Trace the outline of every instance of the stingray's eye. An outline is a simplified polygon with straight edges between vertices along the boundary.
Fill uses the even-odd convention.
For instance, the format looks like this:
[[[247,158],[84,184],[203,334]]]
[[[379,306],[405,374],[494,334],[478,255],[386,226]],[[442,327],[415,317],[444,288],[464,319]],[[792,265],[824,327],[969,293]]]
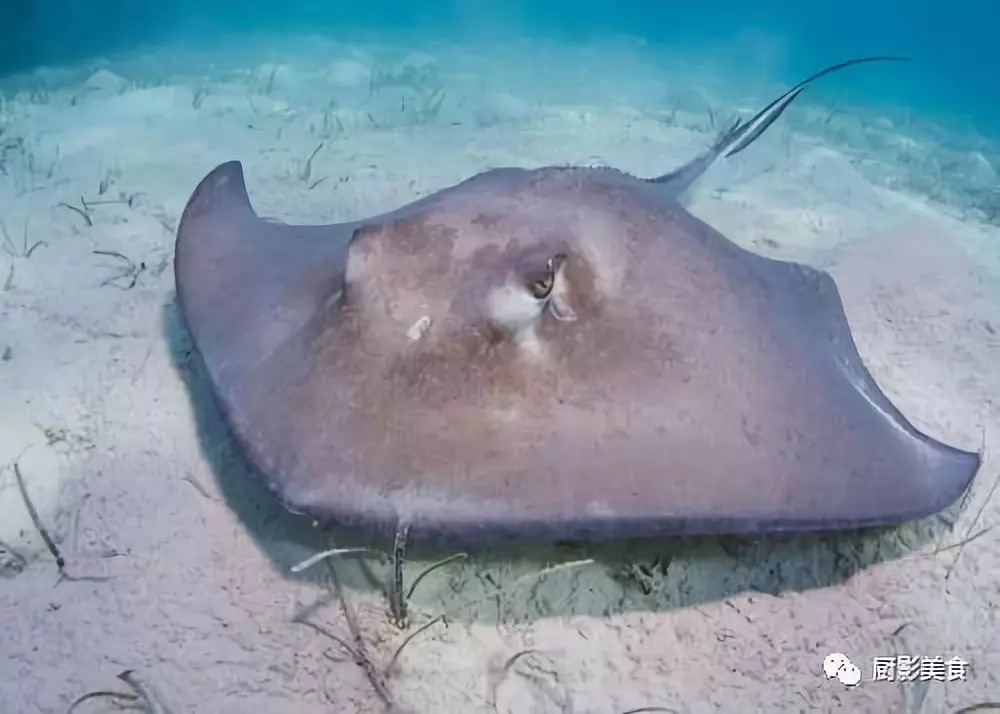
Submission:
[[[544,300],[548,299],[552,292],[555,282],[556,274],[564,258],[562,254],[548,259],[544,272],[531,278],[528,283],[528,287],[533,296],[539,300]]]
[[[532,280],[529,286],[530,291],[536,299],[541,300],[545,299],[550,295],[554,285],[554,273]]]

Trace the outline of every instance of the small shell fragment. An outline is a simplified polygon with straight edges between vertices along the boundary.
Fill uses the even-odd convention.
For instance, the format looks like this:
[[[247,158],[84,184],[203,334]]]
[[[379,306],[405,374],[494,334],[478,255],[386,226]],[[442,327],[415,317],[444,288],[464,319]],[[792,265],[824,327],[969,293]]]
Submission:
[[[408,330],[406,334],[409,339],[415,341],[421,339],[431,325],[431,318],[425,315],[416,321]]]

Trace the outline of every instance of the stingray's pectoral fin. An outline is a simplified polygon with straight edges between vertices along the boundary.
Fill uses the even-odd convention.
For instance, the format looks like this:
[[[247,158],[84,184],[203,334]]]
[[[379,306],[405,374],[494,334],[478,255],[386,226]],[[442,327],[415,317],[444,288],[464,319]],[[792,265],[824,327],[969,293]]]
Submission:
[[[680,194],[696,181],[719,157],[730,157],[740,152],[752,143],[771,126],[801,93],[808,84],[823,76],[852,65],[876,61],[907,61],[911,58],[891,56],[879,56],[854,59],[842,62],[819,71],[800,82],[765,107],[748,121],[738,121],[728,130],[721,133],[709,150],[674,171],[648,180],[654,183],[665,184],[674,195]]]
[[[251,205],[245,182],[242,166],[239,161],[230,161],[219,165],[203,178],[191,195],[182,214],[181,223],[222,214],[229,216],[239,215],[256,216]]]
[[[216,166],[200,183],[188,201],[178,226],[175,253],[175,279],[179,305],[196,347],[219,386],[232,385],[302,327],[317,311],[323,308],[342,286],[343,258],[350,232],[349,226],[295,226],[266,221],[257,216],[249,200],[241,163],[233,161]]]

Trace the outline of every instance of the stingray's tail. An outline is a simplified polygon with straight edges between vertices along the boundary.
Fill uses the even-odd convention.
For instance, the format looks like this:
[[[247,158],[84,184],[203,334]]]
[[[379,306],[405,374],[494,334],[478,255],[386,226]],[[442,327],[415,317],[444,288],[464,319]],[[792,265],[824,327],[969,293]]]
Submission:
[[[751,119],[747,121],[738,120],[731,128],[722,132],[708,151],[672,172],[647,180],[654,183],[665,184],[676,194],[680,194],[698,179],[719,157],[730,157],[740,152],[756,140],[784,111],[799,95],[808,84],[823,76],[852,65],[876,61],[909,61],[909,57],[887,56],[877,56],[848,60],[823,69],[800,82],[769,104]]]

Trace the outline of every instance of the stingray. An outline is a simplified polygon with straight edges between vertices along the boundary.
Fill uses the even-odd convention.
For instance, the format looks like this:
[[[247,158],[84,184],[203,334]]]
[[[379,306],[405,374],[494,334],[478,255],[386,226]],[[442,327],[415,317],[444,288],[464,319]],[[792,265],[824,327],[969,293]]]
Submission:
[[[672,535],[826,530],[901,523],[940,512],[964,493],[980,467],[980,455],[948,446],[917,430],[881,391],[859,356],[835,282],[829,274],[805,265],[762,257],[735,244],[681,207],[680,197],[714,162],[746,149],[814,79],[849,65],[895,57],[854,59],[828,68],[797,84],[748,121],[737,121],[700,156],[664,175],[644,180],[613,169],[562,167],[491,169],[383,215],[330,225],[292,225],[260,218],[252,208],[240,162],[221,163],[200,182],[187,204],[178,228],[175,259],[178,305],[215,400],[250,466],[289,510],[323,521],[384,530],[407,526],[410,537],[473,541],[503,537],[580,540]]]

